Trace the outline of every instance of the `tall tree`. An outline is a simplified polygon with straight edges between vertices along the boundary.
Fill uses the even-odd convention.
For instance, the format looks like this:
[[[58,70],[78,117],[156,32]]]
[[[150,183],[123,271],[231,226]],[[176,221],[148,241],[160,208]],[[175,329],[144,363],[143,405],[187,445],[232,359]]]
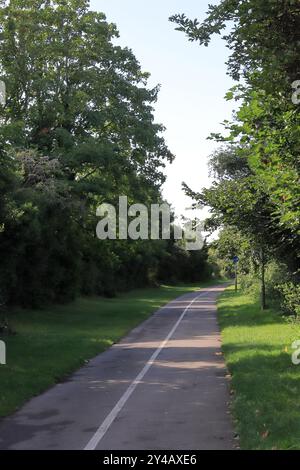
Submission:
[[[227,94],[227,99],[239,99],[241,103],[240,109],[235,113],[233,121],[225,123],[227,136],[212,134],[213,138],[228,145],[238,159],[235,163],[235,173],[239,174],[238,166],[244,164],[245,158],[250,173],[235,181],[225,178],[210,189],[202,191],[202,200],[210,204],[217,213],[222,215],[221,220],[228,219],[242,230],[258,237],[274,255],[285,260],[295,281],[299,281],[300,257],[300,218],[299,153],[300,145],[299,122],[299,101],[292,98],[294,82],[300,78],[300,6],[298,1],[288,0],[275,2],[271,0],[222,0],[216,5],[210,6],[205,20],[201,23],[197,20],[190,20],[184,14],[172,16],[171,21],[177,24],[177,29],[185,32],[191,41],[197,41],[202,45],[208,46],[213,34],[223,35],[231,54],[228,64],[229,74],[240,83]],[[231,163],[227,158],[225,165],[228,173]],[[266,258],[261,251],[261,259]]]
[[[161,201],[160,187],[165,178],[163,171],[165,163],[174,159],[162,136],[163,126],[154,122],[153,106],[157,98],[158,87],[151,89],[147,87],[148,74],[142,71],[139,63],[131,51],[113,44],[119,33],[115,26],[106,22],[105,14],[90,11],[88,0],[12,0],[2,1],[0,12],[0,78],[6,83],[7,100],[1,111],[0,139],[3,147],[1,164],[3,169],[0,188],[3,198],[1,204],[1,257],[0,280],[1,288],[9,302],[35,304],[47,300],[67,300],[81,290],[102,292],[117,284],[124,264],[137,266],[136,255],[141,250],[140,243],[131,243],[125,256],[118,244],[100,242],[95,238],[96,218],[95,213],[97,205],[104,202],[116,203],[119,195],[127,195],[130,201],[148,203]],[[146,278],[148,269],[154,264],[151,247],[143,265],[144,272],[136,271],[133,283]]]

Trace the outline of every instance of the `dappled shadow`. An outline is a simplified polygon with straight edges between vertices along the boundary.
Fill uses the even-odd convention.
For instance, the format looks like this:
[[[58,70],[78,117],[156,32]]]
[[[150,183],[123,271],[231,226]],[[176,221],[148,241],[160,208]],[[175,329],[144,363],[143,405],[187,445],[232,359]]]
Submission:
[[[55,387],[48,392],[50,400],[43,400],[42,404],[35,407],[32,400],[30,407],[26,406],[18,413],[2,422],[0,426],[0,449],[16,448],[34,449],[55,448],[79,448],[78,440],[74,439],[74,445],[65,445],[64,442],[69,442],[67,436],[72,433],[87,434],[86,441],[116,403],[156,349],[155,344],[152,348],[135,346],[130,349],[116,348],[113,357],[108,357],[108,363],[104,356],[111,356],[111,350],[99,357],[100,363],[96,366],[86,366],[72,376],[68,382],[60,387],[65,387],[63,394],[60,389],[58,396]],[[131,402],[138,407],[137,400],[149,395],[149,402],[143,413],[154,410],[155,406],[162,410],[172,410],[171,401],[175,407],[180,400],[189,412],[200,418],[203,411],[209,415],[221,407],[221,420],[227,420],[226,409],[226,371],[222,358],[216,355],[220,350],[218,346],[208,347],[181,347],[181,335],[165,348],[146,375],[139,383]],[[163,426],[163,413],[156,412],[153,418],[157,426]],[[75,405],[80,395],[82,398],[80,411]],[[89,426],[86,425],[86,418],[82,419],[83,415],[91,417]],[[74,400],[74,406],[70,408],[64,405]],[[216,434],[219,420],[215,417],[216,425]],[[182,426],[186,424],[183,419]],[[72,388],[68,389],[68,383]]]
[[[151,358],[185,309],[189,308],[178,329],[168,341],[147,372],[139,381],[133,395],[128,401],[116,424],[117,428],[128,419],[137,421],[137,440],[141,437],[145,419],[151,419],[157,429],[161,428],[167,437],[175,425],[182,428],[182,436],[188,435],[195,436],[195,431],[206,436],[208,426],[211,431],[213,446],[221,448],[228,446],[228,436],[232,429],[227,412],[227,403],[229,399],[227,373],[220,350],[214,303],[214,296],[223,290],[220,286],[206,292],[189,307],[191,301],[196,295],[189,293],[160,310],[160,314],[151,318],[147,323],[131,332],[125,339],[91,361],[62,384],[53,388],[39,398],[33,400],[17,413],[0,424],[0,448],[82,448]],[[169,413],[169,421],[165,419],[165,412]],[[124,432],[126,436],[127,428],[125,424]]]
[[[129,402],[128,419],[132,420],[131,405],[136,408],[143,407],[133,419],[142,420],[150,412],[152,421],[156,426],[165,427],[164,412],[177,414],[177,404],[181,401],[181,406],[186,409],[187,421],[178,416],[176,420],[177,426],[189,429],[188,417],[192,413],[199,421],[199,429],[203,428],[204,421],[210,422],[216,436],[220,433],[220,449],[224,434],[222,426],[227,423],[226,406],[227,396],[226,371],[221,357],[216,356],[219,347],[187,348],[183,351],[177,347],[168,347],[157,359],[148,372],[139,383],[134,395]],[[106,416],[106,410],[110,411],[134,379],[136,371],[140,371],[145,364],[140,355],[151,355],[151,350],[140,348],[135,354],[141,359],[124,369],[120,363],[114,363],[114,367],[98,369],[84,367],[73,382],[73,394],[79,391],[82,395],[81,410],[77,412],[75,407],[70,415],[70,408],[65,409],[64,404],[66,400],[73,400],[75,396],[68,396],[68,388],[62,396],[61,393],[54,409],[53,400],[49,401],[48,409],[45,401],[42,409],[32,407],[28,410],[25,405],[22,411],[4,421],[0,427],[0,449],[24,448],[47,449],[56,448],[78,448],[79,442],[75,436],[74,445],[65,445],[64,442],[70,442],[66,436],[73,433],[86,434],[86,443]],[[86,420],[82,420],[82,415],[91,417],[90,425],[86,427]],[[143,406],[146,398],[147,406]],[[84,384],[84,394],[81,388]],[[55,386],[53,390],[55,396]]]

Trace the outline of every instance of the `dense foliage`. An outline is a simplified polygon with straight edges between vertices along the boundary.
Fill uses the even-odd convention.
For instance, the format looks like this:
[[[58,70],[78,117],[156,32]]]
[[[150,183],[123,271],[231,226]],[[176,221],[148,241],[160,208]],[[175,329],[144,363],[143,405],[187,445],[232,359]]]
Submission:
[[[148,74],[143,72],[131,50],[114,45],[118,34],[116,27],[106,22],[104,14],[90,11],[88,0],[12,0],[1,2],[0,17],[0,79],[6,83],[7,95],[6,105],[1,106],[0,149],[0,259],[0,286],[2,302],[30,305],[38,305],[48,301],[67,301],[80,293],[113,295],[116,290],[129,288],[172,277],[183,280],[187,277],[202,277],[206,265],[205,252],[200,256],[201,260],[190,273],[187,267],[193,257],[173,242],[157,241],[99,241],[96,237],[96,207],[103,202],[117,204],[119,195],[128,195],[129,204],[136,202],[146,204],[162,202],[160,189],[165,177],[163,171],[165,164],[174,158],[162,136],[163,126],[154,122],[153,106],[157,98],[158,87],[150,90],[147,86]],[[166,265],[173,270],[167,273]]]
[[[209,225],[213,228],[227,226],[233,227],[249,240],[253,252],[258,254],[262,278],[268,261],[273,258],[279,263],[284,262],[288,269],[288,280],[294,284],[299,284],[300,274],[300,159],[299,93],[300,65],[300,6],[297,0],[274,1],[270,0],[222,0],[216,5],[210,6],[206,19],[200,24],[198,20],[190,20],[184,15],[176,15],[170,19],[177,24],[177,29],[185,32],[190,40],[208,46],[213,34],[224,34],[223,38],[231,52],[227,72],[240,83],[227,93],[227,99],[239,101],[239,107],[231,122],[223,122],[226,130],[225,135],[212,134],[212,138],[223,143],[223,148],[211,159],[216,177],[213,186],[196,194],[186,188],[200,203],[211,206],[213,215]]]

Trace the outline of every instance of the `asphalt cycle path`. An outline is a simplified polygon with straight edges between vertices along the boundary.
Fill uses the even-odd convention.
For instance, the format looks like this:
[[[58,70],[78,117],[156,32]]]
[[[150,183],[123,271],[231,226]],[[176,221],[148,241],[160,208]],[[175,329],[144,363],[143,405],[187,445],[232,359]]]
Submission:
[[[64,382],[53,387],[41,395],[32,399],[13,415],[0,421],[0,449],[69,450],[141,450],[223,450],[235,448],[234,433],[228,406],[230,400],[227,373],[221,350],[221,342],[216,313],[216,298],[226,287],[219,285],[184,295],[163,307],[118,343],[95,358]]]

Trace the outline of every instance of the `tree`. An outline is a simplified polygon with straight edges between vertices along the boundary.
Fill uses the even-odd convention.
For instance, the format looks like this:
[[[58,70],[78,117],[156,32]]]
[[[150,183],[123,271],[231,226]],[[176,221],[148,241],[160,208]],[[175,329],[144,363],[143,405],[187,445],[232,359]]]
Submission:
[[[259,260],[261,268],[261,289],[262,309],[266,309],[264,273],[266,261],[269,255],[271,246],[276,247],[276,236],[274,241],[274,233],[280,234],[280,230],[272,219],[272,213],[274,209],[266,193],[255,176],[249,169],[247,159],[240,157],[241,152],[247,154],[247,148],[233,147],[227,150],[224,148],[214,154],[211,159],[210,164],[212,172],[216,177],[212,187],[203,189],[201,193],[194,193],[185,185],[186,193],[195,199],[198,204],[211,207],[212,218],[207,222],[207,227],[213,230],[219,227],[232,227],[233,232],[229,232],[235,237],[234,247],[237,240],[245,238],[251,246],[253,256]],[[241,250],[242,246],[234,253],[231,249],[231,261],[235,255],[242,254]],[[223,235],[222,242],[226,234],[228,247],[228,228]],[[235,232],[240,235],[236,239]]]
[[[100,240],[96,239],[96,208],[104,202],[117,205],[120,195],[126,195],[129,203],[158,204],[162,202],[161,187],[165,179],[164,166],[174,158],[162,135],[163,126],[154,122],[153,109],[160,87],[151,88],[147,85],[149,74],[142,71],[139,63],[131,50],[117,46],[114,40],[119,36],[116,26],[107,22],[104,14],[91,11],[87,0],[12,0],[1,2],[0,17],[0,79],[6,83],[7,95],[6,105],[0,108],[0,149],[1,163],[0,191],[1,195],[0,210],[0,286],[7,303],[28,306],[38,306],[46,302],[67,301],[79,294],[104,294],[111,297],[116,291],[158,282],[162,271],[161,266],[167,258],[172,259],[172,265],[182,266],[182,272],[178,269],[174,278],[182,280],[206,275],[207,257],[205,250],[198,256],[191,256],[183,249],[159,240],[148,241]]]
[[[170,19],[177,24],[177,29],[185,32],[191,41],[198,41],[202,45],[208,46],[212,36],[224,32],[223,38],[231,52],[228,67],[229,74],[240,83],[227,93],[227,99],[238,99],[242,103],[239,109],[234,115],[232,122],[224,122],[228,135],[212,134],[211,138],[226,144],[227,157],[218,162],[221,152],[217,156],[217,174],[222,177],[211,188],[203,190],[197,199],[212,206],[214,215],[210,224],[215,226],[221,223],[234,225],[245,234],[251,236],[259,250],[262,269],[261,276],[263,283],[265,258],[269,252],[278,259],[285,261],[295,282],[299,282],[300,256],[300,222],[299,161],[300,138],[299,129],[299,107],[292,98],[292,86],[294,81],[300,78],[300,63],[299,59],[300,45],[300,7],[296,1],[273,2],[272,0],[250,0],[246,2],[237,0],[223,0],[217,5],[210,6],[206,19],[200,24],[198,20],[190,20],[184,15],[175,15]],[[236,180],[232,179],[232,170],[236,176]]]
[[[45,301],[68,300],[81,291],[110,292],[112,285],[123,284],[120,264],[133,265],[140,248],[138,243],[125,247],[129,257],[123,256],[117,244],[100,243],[95,237],[96,207],[103,202],[116,203],[119,195],[126,194],[131,202],[161,202],[160,188],[165,177],[162,171],[166,162],[174,159],[161,134],[164,127],[154,122],[153,105],[157,99],[158,87],[150,90],[147,86],[148,74],[143,72],[131,50],[114,45],[113,41],[118,35],[116,27],[106,22],[104,14],[90,11],[88,0],[13,0],[3,3],[0,12],[0,75],[7,87],[7,103],[1,109],[0,139],[2,143],[1,163],[3,171],[1,177],[1,260],[0,277],[2,289],[8,302],[34,306]],[[151,256],[152,245],[145,253],[145,273],[135,272],[133,283],[145,278]],[[87,288],[86,278],[90,279],[90,289]]]

